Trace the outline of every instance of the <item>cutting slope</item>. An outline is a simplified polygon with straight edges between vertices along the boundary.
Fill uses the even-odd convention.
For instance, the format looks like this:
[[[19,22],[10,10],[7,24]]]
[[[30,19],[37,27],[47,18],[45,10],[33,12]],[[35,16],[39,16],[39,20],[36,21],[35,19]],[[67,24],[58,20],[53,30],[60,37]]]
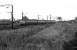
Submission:
[[[42,43],[45,43],[41,45],[41,44],[38,45],[42,48],[41,50],[44,48],[46,49],[44,50],[62,50],[63,49],[62,45],[63,47],[64,42],[67,42],[73,39],[75,34],[74,33],[73,29],[75,28],[72,24],[66,23],[57,23],[41,31],[33,36],[33,38],[31,37],[30,41],[32,38],[33,40],[32,41],[40,43],[40,42],[42,41],[38,39],[44,39],[46,41],[50,41],[49,45],[50,44],[51,45],[50,49],[47,49],[47,47],[46,44],[47,46],[46,42],[43,41]],[[35,45],[36,45],[36,44],[35,43]]]

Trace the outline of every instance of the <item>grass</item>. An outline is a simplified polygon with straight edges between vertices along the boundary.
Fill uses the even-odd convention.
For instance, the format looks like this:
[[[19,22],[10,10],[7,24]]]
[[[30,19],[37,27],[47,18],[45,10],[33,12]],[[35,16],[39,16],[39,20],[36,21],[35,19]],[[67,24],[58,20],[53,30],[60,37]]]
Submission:
[[[26,40],[33,35],[40,31],[46,27],[48,26],[46,26],[40,25],[42,26],[38,25],[37,26],[33,25],[35,26],[28,26],[23,28],[12,30],[0,30],[0,47],[1,49],[0,50],[2,49],[6,50],[7,49],[8,50],[9,50],[10,47],[10,49],[13,48],[13,49],[17,47],[18,48],[22,46],[23,48],[25,44],[25,40]],[[8,49],[8,47],[9,47],[9,48]],[[5,48],[5,49],[4,49],[4,48]]]
[[[72,25],[74,24],[66,22],[64,23],[58,22],[52,25],[50,24],[48,25],[49,24],[46,25],[35,25],[31,26],[23,27],[19,29],[11,30],[0,30],[0,50],[64,50],[64,48],[62,48],[66,46],[64,44],[69,42],[73,40],[71,39],[74,39],[76,30],[77,30],[77,28],[76,24]],[[39,37],[38,34],[39,36],[39,32],[46,28],[51,27],[51,26],[55,28],[55,29],[59,31],[59,34],[54,36],[55,37],[45,38],[43,37],[45,36]],[[40,36],[42,34],[41,32]],[[35,36],[36,34],[37,36]],[[43,34],[44,36],[44,33]]]
[[[40,35],[41,37],[41,39],[45,39],[50,41],[52,43],[49,43],[53,46],[45,50],[63,50],[63,45],[66,45],[63,43],[67,42],[66,43],[72,40],[73,39],[74,39],[76,33],[74,32],[77,31],[77,26],[75,25],[74,25],[67,23],[56,23],[56,24],[51,27],[53,27],[57,30],[59,30],[57,31],[59,32],[57,36],[56,34],[53,38],[52,35],[50,38],[44,37],[45,35],[46,34],[42,33],[39,35],[38,33],[37,36],[36,36],[32,39],[36,38],[40,38]],[[46,48],[45,46],[44,48]],[[43,35],[41,35],[41,34],[42,34]],[[48,35],[48,37],[49,37],[49,36]],[[44,43],[44,42],[43,41],[43,43]],[[43,46],[44,46],[44,45],[43,44]]]

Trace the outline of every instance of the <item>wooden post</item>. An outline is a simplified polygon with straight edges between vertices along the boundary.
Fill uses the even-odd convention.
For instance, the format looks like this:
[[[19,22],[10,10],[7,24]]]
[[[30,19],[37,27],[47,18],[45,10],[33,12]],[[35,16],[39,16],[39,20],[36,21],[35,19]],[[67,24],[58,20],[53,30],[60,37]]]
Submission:
[[[48,17],[47,15],[47,19],[48,21]]]
[[[39,16],[41,15],[38,15],[38,19],[39,21]]]
[[[11,14],[12,20],[12,30],[13,28],[13,4],[12,6],[12,10]]]
[[[39,16],[41,15],[36,16],[38,17],[37,23],[39,23],[39,19],[40,17]]]
[[[7,6],[11,6],[12,10],[11,8],[12,11],[11,14],[12,22],[12,26],[11,26],[13,30],[13,5],[12,4],[8,4],[9,5]],[[7,4],[6,5],[0,5],[2,7],[6,6]]]
[[[50,21],[51,19],[51,14],[50,16]]]
[[[23,19],[23,11],[22,13],[22,21]]]

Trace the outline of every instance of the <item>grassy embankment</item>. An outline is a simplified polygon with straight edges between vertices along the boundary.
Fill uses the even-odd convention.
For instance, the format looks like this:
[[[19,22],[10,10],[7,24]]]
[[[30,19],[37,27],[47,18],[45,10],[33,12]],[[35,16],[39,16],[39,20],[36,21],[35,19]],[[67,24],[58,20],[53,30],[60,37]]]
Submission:
[[[7,47],[7,50],[10,48],[13,48],[15,50],[14,48],[17,48],[15,47],[20,48],[21,45],[21,47],[25,46],[25,41],[30,37],[43,29],[49,26],[47,25],[31,25],[33,26],[30,25],[28,26],[22,26],[18,29],[11,30],[7,29],[9,30],[0,30],[0,50],[2,49],[2,48],[6,50]],[[3,28],[3,27],[2,26],[2,28]],[[4,28],[5,28],[5,27],[4,26]],[[9,48],[8,49],[8,47],[9,47]]]
[[[56,23],[52,25],[51,24],[49,25],[43,25],[39,26],[41,25],[37,26],[30,26],[28,27],[15,30],[4,30],[0,31],[0,50],[62,50],[66,49],[64,50],[68,49],[70,49],[66,47],[67,43],[68,43],[74,39],[75,37],[75,33],[76,35],[75,31],[76,33],[77,28],[76,24],[72,23],[74,24],[66,22],[63,22],[65,23],[60,22],[58,23]],[[49,37],[50,33],[48,31],[46,34],[41,32],[41,30],[44,31],[45,29],[43,28],[51,28],[49,27],[53,27],[56,32],[57,30],[57,34],[55,34],[55,36],[51,36]],[[51,32],[51,35],[54,33],[52,32]],[[49,34],[48,36],[45,35]]]

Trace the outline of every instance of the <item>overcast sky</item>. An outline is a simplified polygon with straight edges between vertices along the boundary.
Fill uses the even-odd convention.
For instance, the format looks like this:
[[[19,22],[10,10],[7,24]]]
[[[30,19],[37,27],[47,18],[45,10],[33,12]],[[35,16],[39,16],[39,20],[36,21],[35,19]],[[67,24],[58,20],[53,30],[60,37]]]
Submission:
[[[45,20],[47,16],[47,15],[51,14],[51,15],[54,19],[59,16],[60,16],[65,20],[69,20],[74,19],[77,15],[77,1],[75,0],[0,0],[0,5],[9,4],[13,4],[14,6],[14,15],[15,19],[21,19],[22,15],[23,14],[21,14],[23,10],[24,14],[25,15],[29,17],[27,18],[36,18],[37,20],[37,15],[40,15],[40,19],[44,18]],[[11,17],[10,13],[7,12],[11,12],[11,7],[7,8],[6,9],[6,5],[5,7],[0,7],[0,19],[6,18],[10,18]]]

